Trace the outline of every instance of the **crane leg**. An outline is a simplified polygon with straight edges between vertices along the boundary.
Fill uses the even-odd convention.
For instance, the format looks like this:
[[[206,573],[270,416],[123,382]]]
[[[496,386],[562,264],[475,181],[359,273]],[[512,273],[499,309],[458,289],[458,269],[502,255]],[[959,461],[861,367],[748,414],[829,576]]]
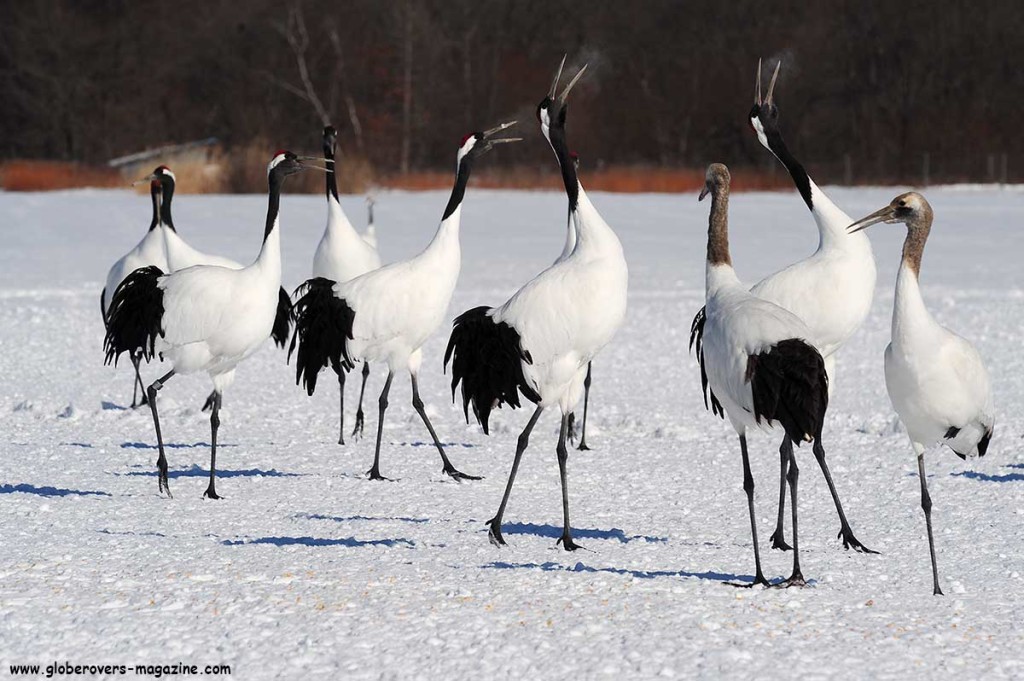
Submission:
[[[222,399],[222,394],[215,389],[214,394],[210,421],[211,425],[211,452],[210,475],[209,485],[203,496],[212,499],[219,499],[221,498],[216,492],[215,487],[216,473],[215,475],[216,465],[217,435],[220,423],[219,413]]]
[[[388,405],[388,395],[393,378],[393,373],[390,369],[379,399],[379,414],[378,427],[374,460],[371,468],[367,473],[370,480],[384,480],[387,479],[380,475],[379,466],[379,461],[385,410]]]
[[[174,375],[176,371],[172,370],[150,385],[147,391],[149,404],[153,418],[157,437],[159,454],[157,462],[158,472],[158,487],[160,492],[166,492],[169,498],[173,498],[169,490],[168,475],[168,468],[157,409],[157,393],[162,388],[164,383]]]
[[[344,391],[346,379],[346,372],[342,367],[338,366],[336,370],[338,374],[340,400],[339,413],[339,438],[338,445],[345,445],[344,436]]]
[[[928,536],[933,578],[933,595],[944,595],[939,585],[937,567],[931,518],[931,511],[932,505],[930,496],[927,486],[924,461],[924,454],[921,450],[917,455],[919,475],[921,486],[921,504],[926,518],[927,532]]]
[[[418,380],[415,373],[411,373],[412,395],[412,405],[423,421],[441,457],[443,464],[443,473],[458,481],[467,480],[478,480],[483,479],[479,476],[474,476],[462,473],[455,468],[448,458],[425,411],[423,402],[418,389]]]
[[[780,454],[780,489],[777,524],[776,529],[770,537],[772,548],[787,551],[793,548],[784,541],[784,513],[786,502],[787,480],[787,474],[790,457],[794,448],[791,441],[784,433],[782,443],[779,450]]]
[[[361,387],[354,429],[351,434],[352,437],[362,437],[364,428],[364,422],[363,401],[367,380],[370,372],[368,362],[364,361],[363,363]]]
[[[770,585],[762,573],[754,505],[754,482],[750,467],[745,434],[739,436],[743,467],[743,488],[747,495],[755,559],[755,574],[752,586],[760,584],[766,586]]]
[[[561,543],[564,549],[568,551],[573,551],[581,547],[573,541],[571,534],[569,511],[567,479],[567,465],[568,453],[566,445],[566,440],[568,428],[568,415],[562,415],[559,439],[556,450],[558,461],[562,495],[563,517],[563,532],[557,543]]]
[[[588,363],[587,374],[584,383],[584,409],[580,443],[577,450],[585,451],[590,449],[586,442],[586,430],[588,411],[589,395],[591,383],[591,377],[592,363]]]
[[[821,442],[820,434],[815,439],[813,446],[813,452],[825,478],[841,522],[841,529],[837,536],[842,538],[845,549],[853,548],[857,551],[865,553],[877,554],[878,552],[865,547],[854,535],[846,516],[825,459],[825,451]]]
[[[146,388],[141,378],[140,369],[141,356],[134,352],[129,355],[134,368],[133,397],[131,408],[133,409],[137,407],[146,405],[148,401]],[[142,399],[138,402],[138,397],[139,391],[141,391]]]
[[[793,540],[793,570],[790,577],[777,585],[783,587],[806,586],[806,582],[802,574],[799,559],[798,522],[797,501],[797,486],[799,474],[799,469],[791,447],[789,465],[787,475],[791,496],[791,505]]]
[[[526,426],[518,438],[516,452],[503,497],[496,515],[487,521],[489,528],[489,541],[496,546],[506,544],[501,532],[501,523],[522,456],[529,443],[529,437],[544,408],[538,405]]]

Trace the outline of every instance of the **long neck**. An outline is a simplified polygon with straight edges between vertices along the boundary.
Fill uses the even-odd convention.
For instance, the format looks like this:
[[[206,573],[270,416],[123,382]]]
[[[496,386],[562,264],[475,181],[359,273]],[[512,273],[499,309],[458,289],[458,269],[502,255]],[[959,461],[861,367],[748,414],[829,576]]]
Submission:
[[[709,220],[707,251],[707,261],[710,266],[726,265],[731,267],[732,263],[729,247],[728,232],[728,209],[729,193],[727,188],[716,187],[711,193],[711,206]]]
[[[324,158],[329,162],[326,163],[327,169],[325,183],[325,192],[328,199],[333,198],[340,203],[337,187],[336,174],[336,163],[334,151],[329,143],[323,144]]]
[[[897,343],[919,331],[928,329],[933,324],[933,319],[926,308],[920,291],[919,278],[924,248],[929,234],[932,220],[931,213],[929,209],[925,215],[908,223],[908,229],[904,244],[901,263],[897,278],[892,325],[892,339]]]
[[[800,162],[790,152],[778,130],[773,130],[766,133],[766,137],[769,149],[785,166],[808,208],[813,211],[815,207],[811,181],[806,171]]]
[[[154,230],[160,222],[160,190],[157,188],[151,188],[152,214],[151,225],[150,223],[149,231]]]
[[[268,209],[264,237],[265,244],[272,234],[277,231],[279,216],[281,188],[283,180],[276,172],[270,172],[268,179]]]
[[[571,213],[577,209],[579,194],[579,183],[574,161],[571,158],[567,141],[564,125],[554,124],[549,127],[549,140],[559,164],[565,189],[569,203],[569,212]]]
[[[442,222],[446,221],[450,217],[459,209],[463,200],[472,169],[472,157],[466,156],[459,160],[455,181],[451,195],[442,217]]]
[[[173,221],[171,210],[172,201],[175,188],[175,184],[173,180],[165,180],[162,184],[162,192],[163,196],[160,211],[160,219],[165,226],[169,227],[172,231],[176,231]]]

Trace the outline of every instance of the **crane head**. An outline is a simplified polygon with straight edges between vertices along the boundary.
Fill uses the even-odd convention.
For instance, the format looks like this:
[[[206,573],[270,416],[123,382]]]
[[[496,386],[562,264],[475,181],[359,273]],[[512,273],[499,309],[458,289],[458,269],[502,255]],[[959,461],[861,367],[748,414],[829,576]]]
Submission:
[[[323,128],[322,143],[323,151],[325,158],[333,158],[336,152],[337,132],[333,126],[329,125]]]
[[[729,189],[731,178],[730,173],[726,165],[719,163],[711,163],[707,169],[705,179],[705,184],[697,199],[701,201],[710,193],[719,188]]]
[[[549,92],[537,106],[537,117],[544,135],[550,142],[549,131],[552,126],[564,127],[566,119],[567,105],[567,97],[586,69],[587,63],[582,67],[565,87],[560,94],[556,94],[559,81],[565,65],[566,57],[564,56],[557,71]]]
[[[465,158],[474,158],[482,155],[491,150],[496,144],[509,143],[521,141],[522,138],[495,138],[494,135],[518,123],[514,120],[499,125],[486,131],[470,133],[464,136],[460,143],[457,160],[460,164]]]
[[[299,156],[287,150],[279,150],[273,156],[267,167],[268,176],[274,175],[283,178],[306,169],[314,169],[326,172],[326,168],[303,161],[320,161],[328,163],[333,163],[333,161],[309,156]]]
[[[133,183],[133,186],[146,182],[157,183],[161,185],[161,189],[164,185],[174,186],[176,179],[175,175],[167,165],[160,165],[149,175]]]
[[[878,223],[883,222],[891,224],[898,223],[910,223],[922,218],[927,218],[930,223],[932,208],[924,196],[916,192],[907,192],[896,197],[885,207],[853,223],[847,227],[847,232],[852,234]]]
[[[778,124],[779,112],[774,100],[774,92],[781,65],[781,60],[777,65],[769,84],[766,96],[762,100],[761,89],[761,60],[759,59],[755,88],[755,99],[754,104],[749,114],[749,124],[757,135],[760,143],[770,150],[768,135],[778,132]]]

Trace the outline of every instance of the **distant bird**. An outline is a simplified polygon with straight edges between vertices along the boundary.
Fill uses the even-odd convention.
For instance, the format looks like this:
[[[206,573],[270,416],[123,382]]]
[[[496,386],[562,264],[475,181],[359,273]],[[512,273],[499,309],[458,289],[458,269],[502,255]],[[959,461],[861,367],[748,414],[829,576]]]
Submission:
[[[493,138],[495,134],[513,125],[514,121],[483,132],[472,133],[463,138],[458,148],[456,176],[451,196],[433,240],[420,254],[409,260],[390,264],[341,283],[321,276],[301,285],[296,303],[296,333],[290,350],[297,348],[296,383],[304,386],[310,396],[314,393],[319,371],[328,366],[351,370],[356,361],[382,361],[388,364],[389,372],[379,399],[379,416],[374,461],[367,475],[373,480],[382,480],[379,463],[385,411],[388,405],[388,394],[396,371],[408,370],[411,377],[413,406],[425,424],[442,459],[444,473],[457,480],[480,478],[462,473],[452,465],[427,416],[418,388],[418,375],[422,359],[421,347],[442,322],[455,287],[461,266],[459,235],[462,202],[475,160],[498,144],[519,141],[515,138]]]
[[[587,366],[587,372],[584,381],[584,409],[578,449],[582,451],[591,450],[586,443],[586,429],[590,390],[592,379],[592,361]],[[560,262],[569,256],[575,247],[577,239],[575,226],[572,219],[572,212],[569,210],[567,218],[567,236],[563,250],[556,262]],[[574,442],[576,437],[575,418],[575,413],[570,413],[568,430],[570,441]],[[578,175],[580,162],[577,152],[571,151],[569,156]]]
[[[381,262],[376,246],[376,237],[373,222],[372,203],[369,203],[369,226],[365,234],[360,235],[349,221],[340,205],[336,177],[336,152],[337,132],[331,125],[323,129],[322,145],[324,157],[328,162],[328,171],[326,176],[327,222],[325,230],[314,256],[312,272],[314,278],[322,278],[336,282],[345,282],[381,267]],[[332,364],[338,378],[340,398],[339,435],[338,444],[344,445],[344,389],[347,371],[339,364]],[[362,434],[364,425],[363,396],[369,372],[369,362],[363,362],[362,384],[353,436]]]
[[[107,275],[105,287],[101,293],[101,312],[106,330],[108,323],[108,316],[115,290],[124,279],[138,268],[153,266],[166,270],[168,266],[165,252],[164,239],[160,225],[160,207],[161,184],[153,178],[150,182],[152,208],[152,219],[147,233],[133,249],[119,259],[110,269]],[[147,400],[139,369],[142,356],[142,352],[130,352],[130,358],[134,368],[134,374],[132,408],[146,404]],[[142,400],[138,402],[138,391],[142,388]]]
[[[367,228],[362,235],[363,240],[374,249],[378,249],[378,242],[376,234],[376,229],[374,217],[374,208],[376,201],[374,197],[368,194],[365,200],[367,208]]]
[[[766,278],[751,288],[753,294],[787,309],[803,320],[810,328],[810,340],[823,356],[830,379],[830,391],[834,384],[836,355],[844,343],[859,329],[869,312],[876,282],[876,269],[870,242],[864,234],[849,235],[845,228],[852,220],[825,195],[787,148],[779,127],[779,110],[772,98],[781,63],[776,67],[765,98],[761,98],[761,69],[759,61],[754,105],[749,114],[749,121],[761,144],[784,164],[816,223],[819,234],[818,248],[813,254]],[[840,536],[845,547],[872,554],[855,536],[845,514],[829,470],[821,440],[815,439],[814,453],[827,483],[841,522]],[[776,530],[770,537],[774,549],[790,550],[784,538],[784,516],[787,468],[793,446],[785,436],[780,446],[780,495]]]
[[[173,220],[171,208],[176,185],[176,176],[167,165],[161,165],[146,179],[159,182],[162,188],[161,217],[167,259],[165,271],[173,272],[197,265],[210,265],[239,270],[245,268],[242,264],[225,257],[206,253],[192,247],[177,233]],[[278,347],[284,348],[290,334],[292,315],[291,301],[283,286],[279,291],[278,305],[272,335],[273,340]],[[207,398],[201,411],[212,409],[216,394],[215,389]]]
[[[106,362],[116,361],[122,352],[144,355],[147,359],[158,353],[174,367],[147,389],[158,442],[159,489],[170,496],[166,458],[157,409],[157,393],[173,375],[206,371],[214,383],[215,395],[211,417],[211,459],[209,484],[204,496],[217,500],[215,471],[219,414],[223,392],[233,381],[236,366],[256,351],[272,333],[277,315],[281,282],[281,262],[279,212],[281,188],[286,177],[311,166],[291,152],[279,151],[268,164],[269,204],[262,247],[256,260],[248,267],[235,269],[212,265],[198,265],[166,274],[157,266],[144,267],[131,273],[116,290],[109,309],[105,344]]]
[[[725,165],[715,163],[709,166],[701,199],[710,193],[712,198],[709,222],[706,275],[706,303],[697,333],[696,344],[706,405],[710,393],[710,408],[719,416],[727,415],[739,438],[755,556],[755,584],[768,585],[761,568],[754,505],[754,483],[750,469],[746,438],[747,428],[780,426],[791,443],[814,442],[820,437],[828,402],[828,378],[821,354],[807,341],[811,330],[797,316],[779,306],[751,294],[740,282],[732,266],[728,238],[728,202],[731,177]],[[798,469],[791,447],[787,475],[791,490],[794,558],[792,576],[782,584],[796,586],[806,584],[800,568],[797,514],[797,491]]]
[[[466,419],[470,406],[486,434],[490,410],[507,403],[513,410],[519,406],[519,392],[537,406],[519,438],[505,492],[496,515],[488,522],[491,543],[505,544],[501,531],[501,523],[520,461],[533,429],[545,408],[557,405],[562,414],[557,450],[563,501],[563,532],[559,541],[567,551],[579,548],[571,536],[567,482],[567,447],[568,417],[580,400],[588,363],[612,338],[625,319],[628,273],[620,241],[586,196],[569,155],[565,129],[568,95],[586,67],[582,68],[556,99],[560,68],[549,93],[538,105],[537,114],[543,132],[558,160],[578,240],[571,251],[518,290],[507,302],[497,308],[476,307],[456,318],[444,360],[452,362],[452,397],[460,383]]]
[[[933,594],[940,595],[931,518],[931,499],[928,491],[924,463],[924,449],[938,443],[946,444],[961,458],[985,455],[993,434],[994,412],[989,377],[980,355],[968,341],[940,325],[927,310],[921,295],[919,280],[923,252],[933,221],[933,210],[925,198],[915,191],[896,196],[889,205],[849,225],[852,234],[880,222],[906,224],[907,230],[896,284],[890,344],[885,351],[885,374],[887,390],[894,408],[905,426],[918,461],[922,506],[926,519],[933,578]]]

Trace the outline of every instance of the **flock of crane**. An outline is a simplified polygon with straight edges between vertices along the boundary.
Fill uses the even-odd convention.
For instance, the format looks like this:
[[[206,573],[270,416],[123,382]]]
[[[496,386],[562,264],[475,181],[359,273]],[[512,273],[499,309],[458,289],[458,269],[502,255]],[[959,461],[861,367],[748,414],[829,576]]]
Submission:
[[[380,396],[374,459],[368,477],[381,480],[381,440],[390,387],[396,372],[409,371],[414,407],[433,439],[446,474],[457,480],[478,480],[453,466],[424,409],[417,384],[424,342],[442,325],[460,272],[460,210],[474,164],[493,147],[521,139],[498,136],[515,121],[466,136],[458,146],[455,184],[434,238],[417,257],[382,266],[373,233],[359,234],[341,210],[335,179],[336,131],[323,129],[323,159],[279,151],[268,164],[269,204],[260,254],[249,266],[191,248],[177,232],[170,212],[176,176],[164,165],[149,176],[154,215],[147,236],[110,270],[102,297],[107,363],[127,352],[135,368],[135,389],[143,387],[138,365],[159,356],[171,369],[142,391],[152,413],[158,444],[159,490],[170,496],[167,465],[156,395],[174,375],[206,371],[215,386],[204,407],[211,410],[211,464],[206,497],[216,500],[216,453],[222,393],[233,383],[235,369],[270,337],[296,357],[296,379],[312,396],[321,370],[329,366],[337,377],[341,396],[340,443],[344,444],[344,390],[346,374],[361,362],[363,377],[354,434],[363,431],[363,399],[369,362],[385,362],[389,371]],[[838,351],[868,316],[877,274],[866,227],[880,222],[905,224],[907,233],[896,285],[891,342],[885,353],[886,384],[894,408],[905,425],[917,458],[931,555],[934,594],[940,594],[923,454],[928,446],[943,442],[960,456],[984,455],[994,430],[990,381],[978,353],[966,340],[939,325],[925,308],[917,279],[934,212],[922,195],[910,191],[866,218],[854,222],[823,193],[783,143],[774,96],[778,66],[762,99],[759,63],[755,102],[748,119],[761,144],[782,161],[817,224],[820,241],[815,253],[749,288],[741,283],[731,264],[728,236],[729,171],[722,163],[709,165],[701,198],[711,195],[706,268],[706,304],[693,321],[690,342],[698,357],[705,404],[715,415],[729,419],[739,438],[755,559],[753,584],[770,585],[762,573],[746,434],[749,429],[781,429],[779,511],[772,547],[794,552],[792,575],[772,587],[805,585],[800,566],[797,502],[798,468],[793,446],[810,442],[838,511],[844,547],[871,553],[853,534],[826,462],[822,433]],[[558,93],[564,57],[549,91],[536,108],[541,131],[555,153],[568,200],[567,240],[561,256],[501,305],[475,307],[456,317],[443,361],[451,364],[453,396],[460,387],[467,420],[470,407],[486,434],[491,410],[502,405],[519,408],[523,397],[536,406],[519,437],[507,485],[495,516],[488,521],[490,541],[503,545],[502,520],[521,459],[544,409],[557,405],[562,419],[557,448],[563,507],[562,547],[575,550],[569,515],[567,463],[574,411],[590,385],[590,362],[613,337],[626,315],[628,269],[620,241],[584,192],[566,134],[567,98],[586,66]],[[313,262],[313,277],[299,287],[294,305],[281,286],[279,200],[285,177],[307,169],[325,171],[328,221]],[[787,487],[791,495],[792,547],[784,539],[784,515]]]

